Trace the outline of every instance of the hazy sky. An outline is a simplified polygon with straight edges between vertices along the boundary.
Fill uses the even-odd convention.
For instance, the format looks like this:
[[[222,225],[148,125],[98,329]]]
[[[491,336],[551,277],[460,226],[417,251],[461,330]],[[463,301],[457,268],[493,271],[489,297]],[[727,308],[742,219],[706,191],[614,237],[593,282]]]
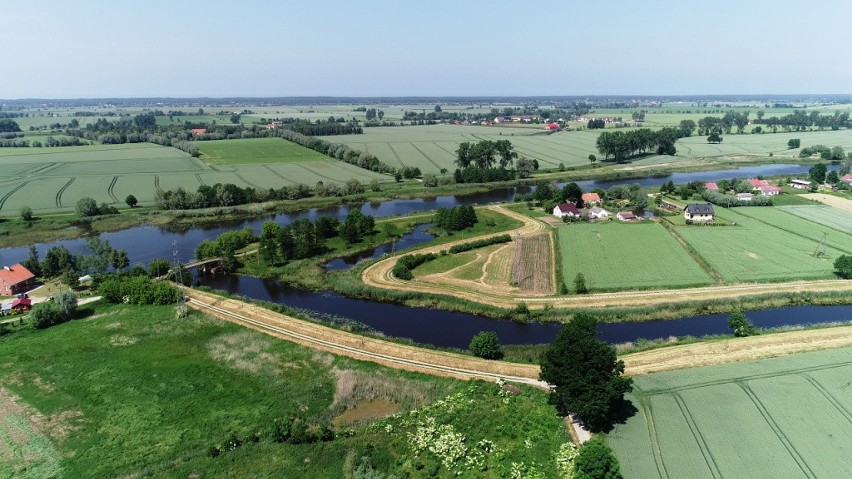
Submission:
[[[348,1],[158,0],[24,1],[0,0],[0,33],[5,57],[0,68],[0,98],[267,96],[435,96],[524,95],[796,93],[852,93],[852,26],[852,2],[845,0],[712,1],[658,0],[521,2],[496,0],[484,1],[385,0]]]

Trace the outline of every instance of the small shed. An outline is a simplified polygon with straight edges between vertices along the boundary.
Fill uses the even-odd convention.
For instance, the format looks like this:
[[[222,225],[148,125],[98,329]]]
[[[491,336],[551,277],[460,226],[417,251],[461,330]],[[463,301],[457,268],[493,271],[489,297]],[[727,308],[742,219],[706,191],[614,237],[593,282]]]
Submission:
[[[742,201],[750,201],[753,199],[754,195],[751,193],[738,193],[735,195],[737,200]]]
[[[625,221],[636,221],[639,219],[636,215],[631,212],[627,211],[622,211],[624,212],[618,212],[616,216],[618,220]]]
[[[30,311],[31,307],[32,307],[32,303],[31,299],[27,298],[18,298],[11,303],[11,309],[15,310],[19,312],[25,312]]]

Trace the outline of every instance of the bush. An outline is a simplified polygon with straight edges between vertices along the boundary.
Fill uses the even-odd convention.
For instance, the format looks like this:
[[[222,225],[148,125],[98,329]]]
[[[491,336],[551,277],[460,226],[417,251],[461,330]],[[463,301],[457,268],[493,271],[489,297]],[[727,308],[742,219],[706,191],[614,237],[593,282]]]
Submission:
[[[745,314],[740,311],[735,311],[728,317],[728,324],[735,336],[740,337],[752,336],[760,333],[757,329],[746,316]]]
[[[421,255],[405,255],[400,258],[392,270],[392,274],[399,279],[408,280],[414,279],[411,270],[422,264],[437,258],[438,256],[433,253],[428,253]]]
[[[846,279],[852,279],[852,256],[848,255],[842,255],[838,257],[834,264],[835,269],[838,275]]]
[[[147,304],[155,304],[162,305],[176,303],[183,293],[176,287],[165,281],[153,281],[143,276],[134,277],[111,277],[101,283],[98,288],[98,292],[110,303],[125,303],[142,305]]]
[[[581,447],[577,456],[574,460],[574,479],[621,479],[620,469],[618,461],[610,447],[601,438],[601,436],[595,436],[592,440],[588,441]]]
[[[99,209],[96,202],[93,198],[89,197],[83,197],[78,200],[76,204],[75,211],[79,216],[86,217],[95,216],[99,214]]]
[[[499,359],[503,357],[503,353],[501,347],[497,334],[492,331],[481,331],[474,336],[471,341],[468,348],[472,354],[478,357],[486,359]]]
[[[31,208],[27,206],[23,206],[20,210],[20,217],[25,221],[31,221],[33,218],[33,212]]]
[[[508,234],[504,234],[488,238],[452,246],[448,251],[452,254],[454,254],[480,248],[495,244],[504,243],[512,241],[512,237]]]
[[[30,316],[36,329],[43,329],[69,321],[72,318],[64,313],[57,304],[56,302],[46,302],[35,305],[32,310],[31,310]]]

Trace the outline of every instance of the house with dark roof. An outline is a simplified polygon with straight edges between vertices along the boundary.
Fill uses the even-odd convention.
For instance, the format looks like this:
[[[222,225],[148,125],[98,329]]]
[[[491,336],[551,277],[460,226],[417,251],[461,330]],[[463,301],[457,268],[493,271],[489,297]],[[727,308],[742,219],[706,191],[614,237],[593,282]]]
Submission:
[[[19,263],[12,266],[6,266],[0,269],[0,295],[10,296],[30,290],[34,285],[35,275],[25,267]]]
[[[619,220],[627,222],[634,221],[638,221],[641,219],[640,218],[636,216],[636,215],[629,211],[623,211],[618,213],[617,214],[616,216],[618,220]]]
[[[576,205],[572,203],[563,203],[565,204],[560,204],[554,207],[553,214],[559,218],[570,217],[580,217],[582,213]]]
[[[714,221],[714,217],[715,213],[712,204],[707,203],[705,204],[689,204],[684,207],[684,217],[687,223],[694,222],[705,223]]]

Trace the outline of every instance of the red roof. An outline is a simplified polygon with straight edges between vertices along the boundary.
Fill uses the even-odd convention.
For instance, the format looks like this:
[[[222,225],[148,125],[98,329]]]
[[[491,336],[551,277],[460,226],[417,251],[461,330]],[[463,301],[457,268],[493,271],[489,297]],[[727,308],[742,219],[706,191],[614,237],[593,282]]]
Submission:
[[[841,181],[852,184],[852,174],[845,174],[841,179]]]
[[[555,130],[559,129],[559,125],[556,123],[550,123],[545,126],[545,129],[551,130]]]
[[[197,135],[206,133],[207,129],[205,128],[197,128],[195,129],[191,129],[192,133]]]
[[[560,212],[565,213],[570,213],[574,214],[579,212],[579,210],[575,204],[571,203],[567,203],[565,204],[561,204],[557,206]]]
[[[0,270],[0,284],[4,284],[13,285],[27,281],[35,277],[33,273],[19,263],[18,263],[10,267],[7,266]]]
[[[32,301],[28,298],[18,298],[14,300],[12,304],[12,308],[19,307],[17,306],[22,306],[31,307],[32,303]]]
[[[783,190],[779,187],[775,186],[762,186],[757,188],[763,193],[776,192],[780,193]]]
[[[582,195],[582,199],[584,203],[594,202],[598,202],[602,201],[598,193],[594,192],[589,192],[591,193],[583,193]]]
[[[769,186],[769,185],[768,181],[764,180],[757,179],[751,178],[752,179],[745,180],[749,183],[755,188],[757,188],[763,186]]]
[[[714,191],[718,191],[719,187],[718,187],[717,183],[713,182],[709,182],[705,183],[705,188],[708,190]]]

